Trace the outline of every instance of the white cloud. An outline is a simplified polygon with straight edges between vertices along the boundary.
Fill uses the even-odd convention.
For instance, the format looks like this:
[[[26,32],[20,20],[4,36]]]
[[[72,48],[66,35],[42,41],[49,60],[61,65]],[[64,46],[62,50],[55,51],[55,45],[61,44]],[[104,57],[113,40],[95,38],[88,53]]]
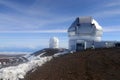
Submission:
[[[0,4],[2,4],[8,7],[9,8],[13,9],[17,12],[13,13],[15,12],[9,12],[9,14],[5,13],[0,13],[0,31],[18,31],[27,30],[25,31],[30,30],[40,30],[41,26],[43,29],[43,26],[45,30],[46,27],[52,27],[48,25],[52,24],[53,27],[55,25],[53,24],[58,24],[68,22],[72,20],[73,18],[74,17],[61,15],[56,14],[48,9],[50,8],[48,7],[43,4],[42,5],[42,1],[44,4],[44,1],[35,0],[34,3],[28,6],[22,4],[21,6],[21,4],[8,1],[2,0],[1,2],[0,0]]]
[[[31,54],[33,52],[10,52],[4,51],[6,52],[0,52],[0,54]]]
[[[106,3],[104,7],[113,7],[120,6],[120,1],[115,1],[115,0],[111,2],[108,2],[107,5]]]
[[[112,27],[107,27],[103,28],[103,31],[106,32],[120,32],[120,26],[114,26]]]
[[[101,17],[104,18],[109,17],[120,16],[120,9],[109,9],[111,10],[107,10],[99,11],[97,12],[92,14],[92,16],[98,17],[101,18]]]
[[[67,33],[67,30],[65,29],[55,29],[51,30],[34,30],[22,31],[0,31],[0,33]]]
[[[113,9],[109,10],[103,11],[103,13],[106,17],[107,15],[110,16],[115,16],[113,15],[117,16],[115,15],[120,15],[120,9]]]
[[[10,30],[8,31],[16,30],[14,31],[19,30],[19,31],[24,30],[38,30],[42,27],[46,28],[47,27],[52,28],[52,27],[48,25],[50,25],[54,26],[54,24],[58,24],[71,21],[74,17],[63,17],[65,16],[61,17],[62,16],[56,17],[51,17],[53,16],[49,17],[47,18],[49,19],[46,19],[42,18],[44,19],[41,18],[31,17],[23,15],[13,14],[4,14],[0,13],[0,31],[5,31]],[[57,29],[57,26],[56,27]]]
[[[102,4],[100,4],[97,8],[96,6],[96,11],[91,14],[91,15],[99,18],[103,17],[101,18],[111,17],[120,16],[120,0],[111,0],[107,1],[102,2]]]

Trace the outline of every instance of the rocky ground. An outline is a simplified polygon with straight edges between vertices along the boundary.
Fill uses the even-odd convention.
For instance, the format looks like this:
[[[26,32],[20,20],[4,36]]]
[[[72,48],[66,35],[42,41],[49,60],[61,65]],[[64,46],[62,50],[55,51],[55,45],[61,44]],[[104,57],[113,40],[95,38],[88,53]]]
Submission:
[[[88,50],[80,52],[78,52],[71,54],[70,52],[70,54],[59,57],[57,57],[48,62],[41,67],[38,67],[36,71],[32,72],[30,72],[25,76],[25,80],[120,80],[120,48],[105,48],[107,49],[102,49]]]
[[[23,57],[27,54],[0,54],[0,69],[3,68],[11,66],[15,66],[21,63],[29,61],[26,59],[28,58]]]
[[[35,52],[32,54],[30,55],[39,56],[41,53],[42,55],[41,56],[41,57],[50,56],[54,55],[54,54],[66,51],[68,49],[61,48],[57,49],[59,48],[52,49],[54,48],[46,48],[41,50],[40,50],[36,52]],[[45,54],[42,54],[43,52]]]

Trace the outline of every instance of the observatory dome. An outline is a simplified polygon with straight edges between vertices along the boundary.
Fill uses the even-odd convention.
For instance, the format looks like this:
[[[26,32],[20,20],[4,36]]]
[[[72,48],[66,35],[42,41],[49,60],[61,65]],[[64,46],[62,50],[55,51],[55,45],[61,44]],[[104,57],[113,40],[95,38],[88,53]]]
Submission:
[[[50,37],[49,44],[49,48],[59,48],[59,39],[56,37],[52,37],[51,39]]]
[[[101,41],[102,34],[103,32],[102,27],[98,24],[96,20],[95,20],[91,17],[80,17],[82,18],[79,17],[77,18],[76,19],[69,28],[68,30],[68,34],[70,39],[77,39],[91,41]]]

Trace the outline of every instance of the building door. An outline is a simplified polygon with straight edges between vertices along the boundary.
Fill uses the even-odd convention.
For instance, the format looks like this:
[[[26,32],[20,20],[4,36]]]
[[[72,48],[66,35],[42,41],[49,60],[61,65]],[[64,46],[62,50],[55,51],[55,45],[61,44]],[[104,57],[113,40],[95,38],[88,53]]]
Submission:
[[[120,47],[120,43],[116,43],[115,46],[116,47]]]
[[[76,46],[76,51],[79,51],[84,50],[85,45],[83,44],[85,43],[77,43]]]

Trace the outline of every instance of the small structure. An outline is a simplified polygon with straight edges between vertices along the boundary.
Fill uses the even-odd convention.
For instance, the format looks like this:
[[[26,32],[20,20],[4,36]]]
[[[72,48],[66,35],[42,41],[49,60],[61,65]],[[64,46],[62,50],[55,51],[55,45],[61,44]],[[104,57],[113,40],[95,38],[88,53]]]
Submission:
[[[49,44],[49,48],[59,48],[59,39],[56,37],[52,37],[51,39],[50,37]]]
[[[94,48],[92,49],[97,48],[109,47],[113,47],[115,46],[115,42],[113,41],[101,41],[101,36],[102,38],[103,31],[102,27],[98,24],[96,20],[91,17],[81,17],[76,18],[76,19],[68,29],[69,43],[69,50],[73,51],[77,51],[82,50],[89,48]],[[118,44],[117,45],[118,47]]]

